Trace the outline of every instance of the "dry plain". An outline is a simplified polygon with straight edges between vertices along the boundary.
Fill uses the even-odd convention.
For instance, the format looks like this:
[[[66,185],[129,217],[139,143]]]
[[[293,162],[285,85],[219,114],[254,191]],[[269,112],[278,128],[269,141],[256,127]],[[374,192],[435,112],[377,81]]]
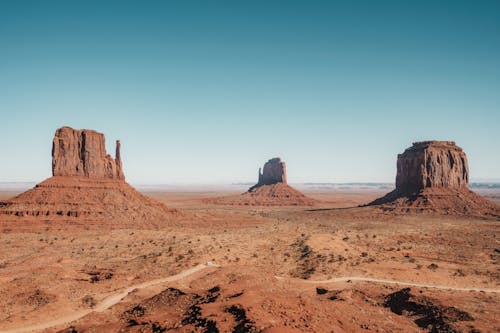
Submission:
[[[275,207],[229,206],[210,204],[207,198],[236,195],[246,188],[177,189],[145,189],[145,194],[179,210],[168,222],[154,226],[91,223],[4,220],[0,225],[0,332],[28,332],[34,329],[44,332],[498,332],[500,328],[499,218],[474,218],[445,216],[388,214],[374,207],[356,207],[383,195],[388,189],[305,189],[304,194],[319,201],[314,207]],[[482,190],[481,194],[500,204],[499,190]],[[0,192],[0,199],[11,197],[15,190]]]

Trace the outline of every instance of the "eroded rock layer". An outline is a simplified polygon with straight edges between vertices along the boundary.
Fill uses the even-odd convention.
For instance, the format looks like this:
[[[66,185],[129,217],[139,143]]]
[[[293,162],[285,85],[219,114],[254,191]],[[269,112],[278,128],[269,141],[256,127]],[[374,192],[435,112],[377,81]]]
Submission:
[[[396,187],[398,192],[411,194],[427,188],[452,188],[458,190],[467,188],[468,180],[468,164],[466,156],[460,147],[456,146],[454,142],[448,141],[426,141],[415,143],[402,154],[398,154],[397,166]]]
[[[52,170],[53,176],[66,176],[85,177],[101,179],[125,179],[120,155],[120,142],[116,141],[116,155],[114,159],[106,153],[105,144],[105,138],[103,134],[92,130],[76,130],[70,127],[62,127],[57,130],[53,139],[52,158]]]
[[[131,222],[147,224],[151,223],[160,224],[168,220],[168,213],[173,212],[164,205],[141,194],[124,181],[101,179],[97,180],[83,177],[64,177],[56,176],[48,179],[38,184],[33,188],[5,202],[0,204],[0,215],[4,215],[25,220],[36,218],[41,221],[76,221],[80,220],[91,221],[107,221],[107,223],[118,223]]]

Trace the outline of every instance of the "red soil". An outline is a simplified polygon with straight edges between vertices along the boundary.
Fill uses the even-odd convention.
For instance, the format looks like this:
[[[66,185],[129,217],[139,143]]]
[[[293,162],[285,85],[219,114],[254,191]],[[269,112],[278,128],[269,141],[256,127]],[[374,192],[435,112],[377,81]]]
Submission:
[[[207,199],[206,202],[211,203],[227,205],[237,205],[260,206],[311,206],[315,204],[316,200],[313,199],[306,196],[299,191],[284,183],[278,183],[270,185],[264,185],[252,188],[252,189],[238,196],[223,197],[211,199]]]
[[[10,219],[29,220],[34,219],[44,221],[95,221],[103,220],[113,223],[123,223],[162,224],[174,210],[170,210],[163,204],[141,194],[124,181],[113,179],[95,179],[80,177],[51,177],[27,191],[9,200],[0,203],[0,215],[7,215],[2,219]]]
[[[500,217],[500,206],[467,189],[433,188],[426,188],[412,195],[401,195],[395,190],[380,198],[370,203],[370,205],[379,205],[385,211],[397,213],[424,213],[440,215],[486,216],[495,217]]]

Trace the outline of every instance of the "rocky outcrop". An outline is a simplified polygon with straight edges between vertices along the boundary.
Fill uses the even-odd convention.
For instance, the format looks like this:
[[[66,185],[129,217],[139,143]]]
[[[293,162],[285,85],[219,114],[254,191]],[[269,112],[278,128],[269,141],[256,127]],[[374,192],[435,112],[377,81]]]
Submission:
[[[425,213],[459,215],[490,216],[499,216],[500,210],[498,206],[468,189],[469,174],[467,158],[465,152],[452,141],[426,141],[415,143],[401,154],[398,155],[397,164],[396,189],[383,197],[373,201],[368,205],[380,205],[383,210],[404,213]]]
[[[110,155],[106,153],[105,144],[105,138],[103,134],[92,130],[76,130],[69,127],[62,127],[57,130],[53,139],[52,158],[52,170],[53,176],[66,176],[84,177],[100,179],[125,179],[120,155],[120,142],[116,141],[116,154],[114,160]]]
[[[400,194],[409,194],[418,192],[426,188],[451,188],[459,190],[467,188],[468,180],[468,164],[466,156],[460,147],[456,146],[454,141],[425,141],[415,143],[403,153],[398,155],[397,164],[396,189]]]
[[[265,164],[263,170],[259,168],[258,183],[248,190],[251,191],[256,188],[265,185],[270,185],[280,183],[287,184],[286,169],[286,164],[278,157],[268,160]]]

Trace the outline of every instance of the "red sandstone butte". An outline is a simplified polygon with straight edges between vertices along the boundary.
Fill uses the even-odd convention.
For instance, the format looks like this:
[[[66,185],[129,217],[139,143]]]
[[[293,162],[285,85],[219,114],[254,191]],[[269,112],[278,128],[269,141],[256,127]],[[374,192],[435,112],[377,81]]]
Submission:
[[[263,170],[259,167],[258,183],[248,190],[250,191],[255,188],[265,185],[271,185],[279,183],[287,184],[286,169],[286,164],[279,158],[272,158],[265,163]]]
[[[114,159],[106,153],[104,134],[91,130],[75,130],[69,127],[62,127],[56,131],[53,141],[52,158],[52,165],[53,177],[38,184],[33,188],[5,202],[0,202],[0,216],[3,216],[2,220],[16,219],[39,221],[77,221],[106,223],[110,225],[115,224],[123,224],[162,225],[171,218],[167,213],[174,212],[162,204],[141,194],[126,182],[122,167],[120,152],[120,141],[116,142],[116,155]]]
[[[311,206],[315,204],[315,200],[308,197],[287,184],[286,167],[285,163],[279,158],[273,158],[265,163],[264,168],[259,170],[258,182],[246,192],[236,197],[224,197],[206,200],[207,202],[226,205],[270,206]]]
[[[103,134],[92,130],[76,130],[69,127],[62,127],[57,130],[53,139],[52,158],[52,170],[53,176],[65,176],[86,177],[100,179],[125,179],[120,156],[120,142],[116,141],[116,157],[113,159],[110,155],[106,153],[105,144],[105,138]]]
[[[261,169],[259,169],[259,175],[257,184],[251,187],[247,192],[242,195],[243,204],[248,205],[277,206],[312,206],[316,201],[307,197],[297,190],[287,184],[286,165],[287,164],[278,157],[270,159],[266,162],[261,173]]]
[[[404,153],[398,155],[397,168],[396,187],[400,193],[411,194],[422,190],[426,188],[451,188],[459,190],[467,188],[468,180],[468,164],[466,155],[460,147],[456,146],[454,142],[446,141],[425,141],[414,143],[412,147],[406,149]]]
[[[465,152],[452,141],[424,141],[414,143],[402,153],[398,155],[397,164],[396,189],[383,197],[374,201],[369,205],[383,205],[385,209],[406,212],[433,212],[442,214],[463,215],[498,215],[499,207],[468,189],[469,173],[468,162]]]

